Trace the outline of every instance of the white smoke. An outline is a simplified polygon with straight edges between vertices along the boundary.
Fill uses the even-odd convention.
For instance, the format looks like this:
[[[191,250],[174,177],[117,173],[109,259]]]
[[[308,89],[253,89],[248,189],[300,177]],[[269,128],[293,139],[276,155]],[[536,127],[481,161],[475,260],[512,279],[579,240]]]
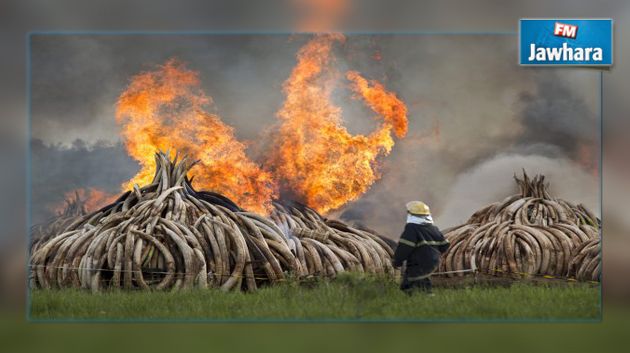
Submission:
[[[581,166],[566,158],[552,158],[540,155],[500,154],[494,158],[479,164],[458,176],[447,198],[447,202],[440,212],[436,216],[439,225],[444,228],[464,223],[471,214],[485,206],[518,192],[518,188],[512,177],[521,175],[523,169],[532,177],[536,174],[543,174],[550,185],[549,189],[552,196],[558,197],[574,203],[582,203],[600,217],[599,184],[599,178],[586,172]]]

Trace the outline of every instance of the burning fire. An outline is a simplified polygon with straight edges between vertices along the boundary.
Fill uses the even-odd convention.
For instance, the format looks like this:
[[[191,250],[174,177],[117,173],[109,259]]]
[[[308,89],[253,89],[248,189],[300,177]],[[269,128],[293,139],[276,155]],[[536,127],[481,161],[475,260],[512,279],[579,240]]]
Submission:
[[[394,93],[387,91],[378,81],[369,81],[353,70],[345,75],[356,98],[364,101],[381,119],[379,127],[367,136],[350,134],[342,124],[341,109],[331,102],[331,95],[341,76],[333,69],[331,51],[334,43],[345,40],[341,34],[317,35],[298,52],[298,63],[284,85],[286,100],[277,115],[280,121],[274,140],[274,148],[265,169],[248,158],[245,151],[246,145],[236,140],[233,129],[223,123],[218,116],[207,112],[213,101],[201,90],[198,75],[176,60],[170,60],[152,70],[135,75],[117,102],[116,120],[122,126],[122,137],[129,154],[141,164],[141,171],[122,187],[128,191],[134,184],[145,185],[151,182],[155,168],[154,152],[158,150],[178,151],[200,161],[193,169],[195,187],[224,194],[246,209],[265,214],[270,210],[272,200],[277,197],[278,184],[290,196],[323,213],[339,207],[363,194],[379,177],[377,170],[377,158],[390,152],[394,144],[393,134],[400,139],[407,134],[407,107]]]
[[[349,71],[346,76],[353,84],[352,88],[356,92],[363,98],[368,106],[385,120],[383,126],[389,128],[393,128],[395,134],[398,138],[402,138],[406,135],[408,127],[407,112],[406,105],[393,93],[388,91],[378,82],[374,80],[369,82],[356,71]]]
[[[350,88],[374,111],[383,119],[379,127],[367,136],[350,134],[342,124],[341,109],[331,102],[331,93],[339,79],[332,67],[331,49],[335,42],[345,40],[340,34],[318,35],[305,45],[297,55],[298,62],[284,85],[286,100],[278,115],[280,122],[276,139],[274,156],[271,164],[277,178],[283,182],[283,188],[301,201],[323,213],[341,206],[365,193],[379,177],[377,170],[377,157],[389,154],[394,144],[392,130],[398,138],[404,137],[407,131],[407,107],[395,94],[388,91],[377,81],[369,82],[358,73],[353,71],[347,72],[346,77],[351,83]]]
[[[137,175],[123,185],[124,189],[131,189],[134,184],[145,185],[151,182],[155,169],[154,153],[158,150],[175,150],[200,161],[192,170],[195,187],[215,191],[227,196],[247,209],[265,214],[271,208],[271,200],[275,194],[271,175],[249,159],[245,153],[246,145],[236,140],[233,129],[223,123],[217,115],[208,113],[206,109],[212,104],[212,100],[201,91],[197,72],[188,70],[183,64],[175,60],[170,60],[154,70],[141,73],[133,77],[129,85],[119,98],[117,105],[116,118],[122,129],[122,136],[128,153],[140,163],[141,169]]]

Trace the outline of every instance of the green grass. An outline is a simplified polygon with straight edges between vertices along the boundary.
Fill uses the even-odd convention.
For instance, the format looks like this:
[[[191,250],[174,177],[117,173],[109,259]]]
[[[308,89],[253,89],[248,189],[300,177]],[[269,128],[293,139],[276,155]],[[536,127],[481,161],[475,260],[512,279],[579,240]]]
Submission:
[[[287,319],[310,320],[490,320],[598,320],[600,316],[600,292],[597,286],[578,283],[563,285],[525,284],[518,283],[508,287],[472,286],[465,288],[434,288],[435,296],[430,297],[420,293],[410,297],[399,291],[395,282],[376,278],[361,278],[348,274],[333,281],[321,281],[306,286],[290,282],[277,286],[263,288],[254,293],[224,292],[217,290],[199,290],[160,292],[130,291],[110,291],[94,294],[84,290],[34,290],[31,294],[31,320],[145,320],[160,319],[165,320],[282,320]]]

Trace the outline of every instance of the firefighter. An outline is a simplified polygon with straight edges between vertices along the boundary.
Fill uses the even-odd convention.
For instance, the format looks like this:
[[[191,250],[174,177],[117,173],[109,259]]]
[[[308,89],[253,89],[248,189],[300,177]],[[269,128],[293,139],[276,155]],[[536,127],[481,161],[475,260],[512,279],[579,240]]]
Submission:
[[[445,252],[448,248],[449,244],[440,231],[433,223],[429,207],[424,203],[420,201],[412,201],[406,204],[407,212],[407,221],[394,255],[393,263],[394,267],[401,267],[406,261],[406,267],[401,284],[401,289],[408,294],[412,294],[416,289],[430,294],[432,287],[430,276],[438,266],[440,254]]]

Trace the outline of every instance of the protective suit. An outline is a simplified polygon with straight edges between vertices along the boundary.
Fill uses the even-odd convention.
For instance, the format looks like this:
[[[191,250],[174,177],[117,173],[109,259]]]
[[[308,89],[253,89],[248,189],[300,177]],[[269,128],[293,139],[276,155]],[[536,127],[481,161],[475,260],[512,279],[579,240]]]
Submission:
[[[434,224],[430,214],[420,215],[408,214],[405,228],[401,236],[394,255],[393,265],[400,268],[406,260],[406,267],[401,285],[401,289],[409,294],[414,290],[418,289],[430,292],[432,286],[430,278],[431,273],[436,269],[439,263],[440,255],[448,249],[449,244],[440,231]]]

